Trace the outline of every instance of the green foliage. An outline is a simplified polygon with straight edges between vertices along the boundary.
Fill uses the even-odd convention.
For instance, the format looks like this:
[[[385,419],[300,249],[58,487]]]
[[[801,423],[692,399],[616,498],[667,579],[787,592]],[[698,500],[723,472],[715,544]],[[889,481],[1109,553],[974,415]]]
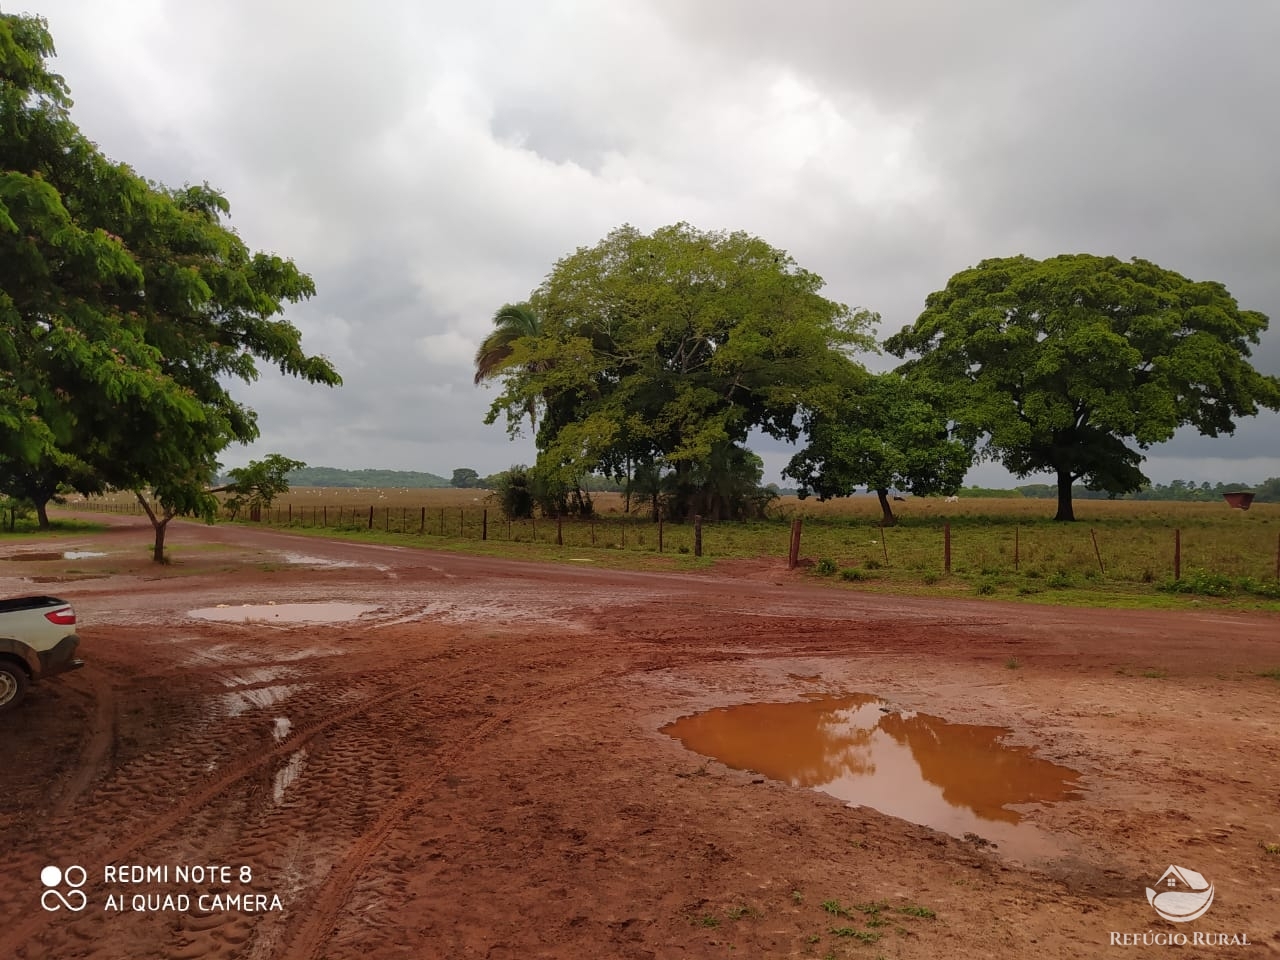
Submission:
[[[815,571],[818,575],[825,576],[833,575],[837,571],[838,567],[836,563],[832,558],[824,557],[819,560],[815,567]]]
[[[240,509],[247,508],[251,510],[270,507],[279,495],[288,491],[290,486],[288,478],[291,472],[305,467],[305,463],[272,453],[261,460],[251,461],[245,466],[228,471],[231,482],[221,489],[231,494],[225,505],[234,519]]]
[[[646,476],[651,504],[665,503],[669,514],[680,519],[696,512],[711,519],[740,515],[754,502],[741,491],[752,462],[742,443],[752,428],[793,441],[798,435],[798,416],[806,409],[828,404],[857,369],[845,352],[871,343],[864,330],[873,318],[819,296],[823,280],[798,266],[788,255],[745,233],[702,232],[682,223],[645,235],[629,225],[618,228],[593,248],[581,248],[558,262],[526,306],[539,319],[537,333],[511,337],[496,368],[504,389],[491,406],[486,423],[504,415],[513,434],[533,409],[545,411],[537,436],[539,473],[569,486],[595,471],[625,481]]]
[[[887,496],[889,489],[905,490],[920,495],[956,492],[973,461],[973,446],[951,436],[946,418],[915,385],[896,373],[885,373],[865,379],[841,395],[830,407],[810,410],[806,416],[807,446],[790,460],[782,473],[797,480],[802,490],[815,492],[820,500],[851,495],[859,486],[878,492],[886,523],[894,520]]]
[[[303,353],[298,329],[279,317],[284,305],[313,295],[313,281],[287,260],[251,251],[222,220],[230,211],[226,199],[207,185],[170,189],[145,180],[126,166],[109,162],[69,119],[66,85],[44,67],[53,45],[42,19],[0,14],[0,412],[0,483],[25,490],[38,506],[65,486],[90,494],[109,487],[133,490],[156,527],[155,558],[162,559],[164,525],[176,514],[195,514],[211,519],[218,504],[209,489],[219,452],[232,442],[250,442],[258,436],[255,413],[230,396],[229,381],[256,379],[258,359],[310,382],[336,385],[342,381],[327,360]]]
[[[503,514],[507,519],[527,519],[533,516],[536,500],[529,476],[529,467],[522,465],[515,465],[506,471],[491,478],[493,490]]]
[[[1180,579],[1170,579],[1156,585],[1156,589],[1164,592],[1190,594],[1217,597],[1234,597],[1242,594],[1272,599],[1280,599],[1280,581],[1260,581],[1250,577],[1234,577],[1224,574],[1197,570]]]
[[[476,488],[481,485],[479,475],[474,469],[466,468],[458,468],[453,471],[452,478],[449,485],[456,488]]]
[[[1079,254],[1038,261],[1023,256],[985,261],[952,277],[945,289],[929,295],[921,318],[885,343],[895,356],[918,355],[899,368],[943,398],[962,434],[975,442],[985,437],[984,456],[998,461],[1017,476],[1046,470],[1058,474],[1059,520],[1074,520],[1070,495],[1072,482],[1119,494],[1138,490],[1148,482],[1139,469],[1143,450],[1169,439],[1179,426],[1190,425],[1209,437],[1232,432],[1237,417],[1255,415],[1261,408],[1280,409],[1280,379],[1258,373],[1247,360],[1269,323],[1265,314],[1241,309],[1220,283],[1196,282],[1144,260],[1129,261]]]

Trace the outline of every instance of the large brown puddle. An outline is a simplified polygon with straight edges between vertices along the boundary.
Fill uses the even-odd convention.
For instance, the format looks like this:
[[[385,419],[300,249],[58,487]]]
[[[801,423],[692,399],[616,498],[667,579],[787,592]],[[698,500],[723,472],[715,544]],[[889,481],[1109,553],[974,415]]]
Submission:
[[[886,702],[868,694],[778,703],[756,703],[716,709],[679,719],[662,729],[690,749],[738,769],[752,770],[795,786],[815,788],[860,805],[962,837],[975,835],[996,845],[1006,855],[1029,861],[1053,857],[1061,852],[1055,840],[1025,821],[1021,806],[1077,799],[1079,773],[1034,755],[1033,748],[1004,743],[1010,731],[1003,727],[957,724],[928,714],[882,710]]]

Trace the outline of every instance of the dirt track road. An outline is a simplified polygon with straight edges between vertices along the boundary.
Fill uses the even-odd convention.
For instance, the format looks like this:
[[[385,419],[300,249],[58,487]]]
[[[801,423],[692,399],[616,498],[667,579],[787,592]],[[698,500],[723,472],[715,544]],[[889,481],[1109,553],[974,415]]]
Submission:
[[[1099,957],[1166,949],[1113,945],[1113,934],[1228,934],[1251,944],[1187,948],[1179,956],[1280,957],[1280,858],[1261,846],[1280,843],[1280,684],[1256,673],[1280,666],[1280,618],[1200,610],[1168,614],[899,599],[808,585],[773,563],[730,563],[697,575],[627,573],[326,541],[242,528],[175,524],[169,538],[179,562],[162,570],[143,561],[147,530],[125,517],[108,531],[37,548],[105,553],[81,560],[12,559],[31,544],[0,546],[0,596],[49,591],[77,604],[87,668],[36,687],[21,709],[0,718],[0,955],[24,958],[338,958],[447,957]],[[1013,740],[1083,774],[1084,797],[1023,812],[1056,842],[1053,857],[1024,865],[976,844],[699,757],[659,730],[667,721],[714,706],[858,692],[959,722],[1010,727]],[[188,616],[194,608],[320,601],[368,605],[357,619],[329,624],[212,622]],[[1212,910],[1192,924],[1159,920],[1143,893],[1173,863],[1198,871],[1216,885]],[[55,889],[85,894],[85,909],[42,909],[41,868],[83,866]],[[823,901],[886,906],[845,919],[824,911]],[[180,880],[175,872],[195,866],[231,868]],[[168,868],[133,884],[129,867]],[[906,905],[928,907],[934,919],[895,911]]]

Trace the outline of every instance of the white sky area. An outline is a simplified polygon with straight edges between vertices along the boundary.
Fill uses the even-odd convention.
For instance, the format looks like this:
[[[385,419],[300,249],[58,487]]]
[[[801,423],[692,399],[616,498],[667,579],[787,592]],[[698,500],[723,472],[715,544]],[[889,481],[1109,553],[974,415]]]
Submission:
[[[1112,0],[850,3],[815,0],[589,0],[335,3],[319,0],[22,0],[4,8],[46,17],[76,104],[72,116],[106,154],[169,186],[206,181],[228,194],[234,226],[252,247],[285,255],[316,279],[318,296],[289,310],[308,351],[329,356],[347,382],[336,391],[284,379],[271,371],[235,392],[259,412],[262,439],[223,456],[229,467],[274,451],[317,465],[490,473],[535,458],[534,446],[482,421],[496,388],[472,386],[472,356],[499,305],[525,299],[560,258],[627,221],[646,231],[674,222],[755,233],[826,279],[828,297],[882,314],[882,337],[910,323],[953,273],[988,257],[1083,252],[1145,258],[1194,278],[1222,281],[1243,305],[1280,320],[1280,115],[1273,98],[1280,85],[1280,5],[1246,0]],[[1280,474],[1280,415],[1265,413],[1226,438],[1206,439],[1189,430],[1151,451],[1144,469],[1151,478],[1254,482]],[[772,481],[794,450],[764,437],[752,441]],[[1253,356],[1259,370],[1280,374],[1280,330],[1270,330]],[[1001,467],[981,464],[966,482],[1009,485]],[[886,370],[895,358],[871,355],[866,365]]]

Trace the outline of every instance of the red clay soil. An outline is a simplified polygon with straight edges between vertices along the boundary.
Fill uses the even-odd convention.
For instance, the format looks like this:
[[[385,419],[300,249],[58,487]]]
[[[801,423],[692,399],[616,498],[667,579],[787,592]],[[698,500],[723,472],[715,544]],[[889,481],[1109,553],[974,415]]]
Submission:
[[[1180,956],[1280,957],[1280,855],[1265,848],[1280,843],[1280,682],[1258,674],[1280,667],[1280,618],[1215,611],[1126,612],[895,598],[812,584],[772,562],[726,564],[698,574],[612,572],[582,564],[542,565],[299,537],[277,532],[175,523],[169,538],[176,562],[164,568],[146,562],[149,528],[122,517],[105,533],[0,545],[0,596],[51,592],[76,604],[86,668],[35,686],[23,706],[0,717],[0,958],[317,958],[1070,957],[1147,954],[1186,937]],[[955,722],[1007,726],[1012,741],[1082,773],[1083,797],[1020,811],[1055,842],[1052,858],[1020,864],[972,836],[968,841],[706,759],[659,731],[670,720],[715,706],[815,695],[865,693]],[[195,607],[341,600],[373,607],[356,620],[329,624],[207,622],[188,615]],[[1175,925],[1158,917],[1144,893],[1174,863],[1214,883],[1213,906],[1200,920]],[[12,559],[29,550],[102,552],[106,556],[67,560]]]

